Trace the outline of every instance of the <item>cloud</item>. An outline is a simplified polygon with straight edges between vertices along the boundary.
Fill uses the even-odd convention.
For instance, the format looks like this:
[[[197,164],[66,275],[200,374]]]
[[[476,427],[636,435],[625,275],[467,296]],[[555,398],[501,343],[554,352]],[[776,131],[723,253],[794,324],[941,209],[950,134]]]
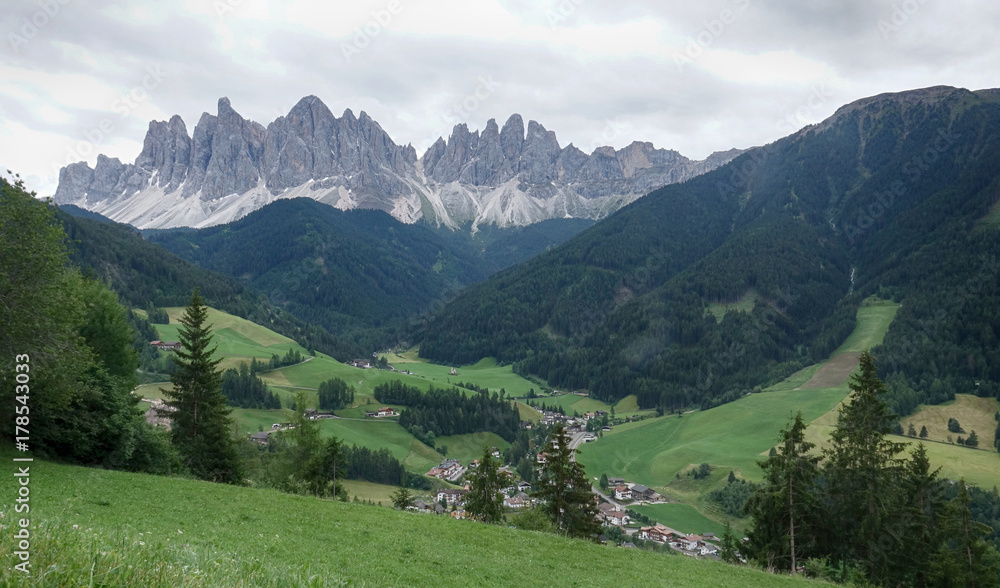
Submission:
[[[218,97],[227,96],[242,115],[265,124],[286,113],[303,95],[316,94],[338,115],[346,108],[367,112],[400,144],[412,143],[420,152],[459,121],[480,130],[491,117],[501,124],[515,111],[555,132],[562,146],[571,142],[589,151],[602,140],[619,147],[640,139],[700,159],[713,151],[768,143],[803,125],[821,120],[849,101],[878,93],[944,84],[976,89],[999,86],[995,72],[1000,52],[989,23],[1000,21],[1000,5],[976,0],[819,0],[801,4],[774,0],[710,0],[696,4],[627,0],[611,4],[587,0],[488,0],[472,3],[455,0],[372,0],[350,3],[323,3],[307,0],[201,0],[144,5],[99,1],[52,0],[59,9],[48,15],[36,0],[12,0],[0,24],[0,162],[18,169],[40,193],[52,193],[58,178],[52,168],[72,156],[73,148],[106,119],[114,122],[98,146],[100,151],[130,162],[137,156],[149,120],[180,114],[191,131],[203,111],[214,113]],[[147,89],[150,69],[164,73],[161,80]],[[93,165],[97,153],[82,156]]]

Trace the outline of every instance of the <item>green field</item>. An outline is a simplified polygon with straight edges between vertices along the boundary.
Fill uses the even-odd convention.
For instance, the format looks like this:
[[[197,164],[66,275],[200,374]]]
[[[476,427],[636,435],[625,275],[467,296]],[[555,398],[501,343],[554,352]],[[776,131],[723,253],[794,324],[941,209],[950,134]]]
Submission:
[[[755,462],[776,443],[778,433],[787,423],[794,411],[801,410],[808,421],[816,418],[831,410],[844,396],[842,389],[828,390],[773,390],[751,395],[708,411],[686,414],[682,417],[668,416],[615,426],[598,441],[588,444],[579,461],[586,466],[589,475],[625,476],[628,480],[663,489],[668,485],[677,473],[692,465],[703,462],[734,469],[747,479],[760,479],[760,471]]]
[[[307,350],[289,338],[249,321],[209,307],[208,312],[208,322],[213,328],[213,342],[218,347],[216,357],[224,358],[220,368],[236,367],[241,363],[249,363],[252,358],[269,359],[273,353],[282,356],[292,348],[307,356]],[[154,324],[161,341],[179,341],[179,320],[185,309],[181,307],[170,307],[165,309],[170,317],[170,324],[166,325]]]
[[[845,341],[834,353],[849,352],[862,352],[873,348],[881,343],[888,329],[898,310],[899,305],[890,301],[886,301],[870,298],[865,300],[857,312],[855,329]]]
[[[496,447],[502,452],[511,445],[495,433],[483,432],[460,435],[438,437],[435,444],[439,448],[445,445],[448,449],[446,457],[460,460],[463,464],[467,465],[473,460],[482,458],[484,446]]]
[[[377,504],[380,503],[387,506],[392,504],[392,494],[398,490],[398,487],[359,480],[339,480],[337,483],[342,485],[347,493],[350,500],[357,498],[361,500],[370,500]]]
[[[690,505],[678,503],[671,503],[667,504],[658,504],[632,507],[632,509],[674,529],[674,530],[689,534],[703,534],[709,532],[719,537],[723,535],[725,527],[717,522],[708,518]]]
[[[31,577],[12,571],[14,541],[0,541],[0,584],[12,586],[226,586],[253,587],[354,585],[358,586],[550,586],[556,578],[563,585],[606,586],[665,584],[682,587],[803,586],[817,583],[724,564],[637,550],[619,549],[561,537],[377,507],[335,502],[262,490],[37,462],[31,463]],[[0,477],[2,511],[11,511],[16,482],[12,476]],[[9,464],[10,450],[2,452]]]
[[[757,463],[776,442],[780,431],[797,411],[801,411],[806,422],[815,421],[808,433],[821,444],[830,431],[824,427],[848,392],[846,385],[830,388],[798,389],[820,371],[821,363],[804,369],[764,391],[706,411],[693,412],[680,417],[673,415],[616,426],[601,439],[588,445],[579,461],[587,467],[589,476],[598,476],[603,473],[650,486],[683,503],[703,516],[720,521],[726,519],[707,502],[705,496],[730,469],[747,480],[760,481],[761,473]],[[880,343],[897,311],[898,305],[869,299],[858,311],[856,328],[835,354],[865,350]],[[690,468],[706,461],[716,469],[709,479],[697,483],[683,474]],[[682,523],[665,517],[661,522],[675,528]],[[676,507],[674,511],[664,511],[666,517],[683,510]]]

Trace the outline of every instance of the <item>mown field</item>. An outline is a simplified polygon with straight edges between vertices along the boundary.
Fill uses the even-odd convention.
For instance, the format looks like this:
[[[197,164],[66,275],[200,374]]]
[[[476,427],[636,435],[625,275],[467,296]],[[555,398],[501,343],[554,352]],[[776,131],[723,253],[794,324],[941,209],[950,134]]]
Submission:
[[[340,503],[261,490],[218,485],[203,482],[73,467],[38,461],[31,465],[31,577],[12,571],[14,541],[0,541],[0,586],[228,586],[232,587],[329,586],[551,586],[554,579],[567,586],[669,585],[682,587],[807,586],[819,583],[715,562],[605,546],[538,533],[398,511],[382,507]],[[0,504],[10,520],[16,481],[11,475],[0,477]],[[9,464],[10,449],[1,452]]]

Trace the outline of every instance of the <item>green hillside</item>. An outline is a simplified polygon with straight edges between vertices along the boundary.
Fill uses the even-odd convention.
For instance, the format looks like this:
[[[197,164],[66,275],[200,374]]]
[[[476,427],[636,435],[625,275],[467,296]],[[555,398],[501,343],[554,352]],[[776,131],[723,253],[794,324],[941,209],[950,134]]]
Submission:
[[[86,273],[91,273],[107,281],[125,304],[141,309],[149,306],[168,307],[187,304],[196,286],[210,306],[267,326],[307,346],[346,358],[359,352],[357,347],[334,338],[326,331],[295,317],[230,277],[202,268],[167,251],[162,247],[143,238],[142,234],[132,227],[104,220],[71,216],[67,211],[78,214],[80,210],[69,206],[66,211],[59,209],[56,215],[65,232],[72,262]]]
[[[842,108],[827,121],[747,153],[710,173],[652,192],[556,248],[465,290],[431,319],[424,330],[419,353],[438,362],[468,362],[488,355],[561,389],[588,389],[593,397],[610,403],[632,393],[642,408],[709,408],[778,382],[806,366],[825,360],[853,330],[856,311],[863,299],[875,295],[903,305],[880,350],[880,375],[890,383],[890,405],[905,415],[921,404],[944,402],[978,384],[977,395],[1000,397],[1000,265],[1000,231],[993,230],[1000,169],[1000,103],[995,92],[936,87],[863,99]]]
[[[0,584],[11,586],[226,586],[253,587],[350,585],[355,586],[550,586],[555,577],[564,585],[587,586],[655,585],[744,587],[807,586],[815,582],[683,557],[604,546],[543,534],[397,511],[381,507],[339,503],[279,493],[192,481],[35,462],[31,466],[32,501],[31,506],[31,578],[15,573],[7,563],[0,570]],[[0,483],[0,493],[7,498],[16,495],[14,478],[5,475]],[[0,559],[12,561],[13,541],[0,541]]]

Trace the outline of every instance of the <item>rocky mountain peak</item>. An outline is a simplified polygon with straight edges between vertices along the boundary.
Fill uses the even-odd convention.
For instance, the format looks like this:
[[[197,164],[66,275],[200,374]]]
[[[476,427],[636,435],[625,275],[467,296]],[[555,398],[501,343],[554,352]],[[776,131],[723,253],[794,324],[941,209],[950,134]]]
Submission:
[[[73,203],[139,227],[204,226],[232,221],[278,198],[305,196],[343,209],[368,208],[384,210],[406,223],[420,220],[456,227],[464,223],[526,224],[550,218],[602,216],[656,188],[706,170],[677,153],[637,142],[620,151],[605,146],[588,155],[572,145],[561,148],[555,134],[533,119],[526,126],[520,114],[512,114],[501,127],[491,118],[482,130],[471,130],[466,123],[456,124],[447,138],[439,137],[419,159],[413,145],[399,146],[365,110],[357,116],[348,108],[338,119],[317,96],[305,96],[286,114],[263,126],[240,115],[225,96],[218,100],[216,115],[202,113],[190,136],[180,116],[150,123],[140,153],[132,165],[102,155],[93,169],[81,162],[62,169],[56,202]],[[729,161],[722,157],[710,167]]]

